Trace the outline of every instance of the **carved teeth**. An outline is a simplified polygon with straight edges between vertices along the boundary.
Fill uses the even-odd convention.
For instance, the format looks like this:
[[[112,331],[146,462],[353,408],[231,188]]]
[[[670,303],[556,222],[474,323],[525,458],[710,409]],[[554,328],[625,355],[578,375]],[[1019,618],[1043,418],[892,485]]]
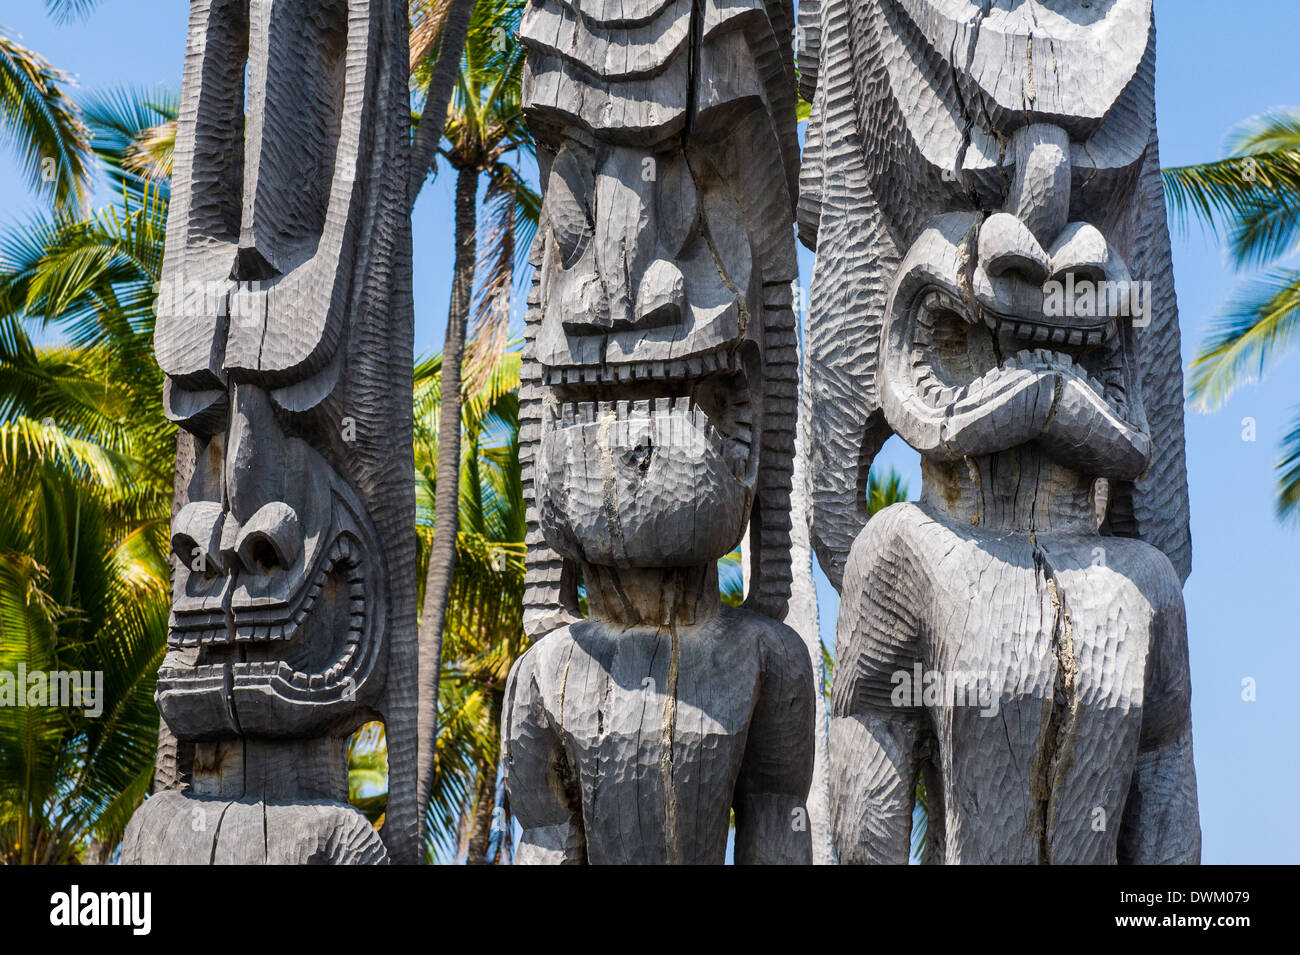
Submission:
[[[543,373],[544,382],[552,386],[638,381],[683,381],[720,372],[739,372],[743,370],[743,362],[738,352],[733,350],[708,352],[683,359],[617,363],[613,364],[557,367],[547,367]],[[936,301],[951,302],[945,295]]]
[[[175,648],[183,648],[203,646],[229,645],[233,642],[234,638],[230,631],[224,627],[213,627],[209,626],[197,629],[173,629],[168,636],[168,646]]]

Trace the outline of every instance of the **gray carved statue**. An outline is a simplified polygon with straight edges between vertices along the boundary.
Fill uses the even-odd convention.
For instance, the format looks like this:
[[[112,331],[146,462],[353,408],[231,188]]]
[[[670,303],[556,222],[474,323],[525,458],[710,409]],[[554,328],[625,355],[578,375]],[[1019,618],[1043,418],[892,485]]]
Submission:
[[[804,241],[817,249],[809,332],[812,538],[823,567],[841,592],[831,729],[832,821],[841,862],[906,862],[918,775],[929,794],[928,858],[949,863],[1167,863],[1199,861],[1200,839],[1190,723],[1188,654],[1181,585],[1190,569],[1179,334],[1158,162],[1153,90],[1155,43],[1150,0],[824,0],[802,4],[801,78],[814,105],[802,168],[800,222]],[[872,458],[892,433],[922,454],[921,501],[890,507],[867,524],[862,493]]]
[[[532,502],[526,625],[537,642],[519,659],[509,679],[503,733],[508,799],[524,833],[515,860],[521,863],[722,863],[734,808],[737,862],[808,862],[811,852],[805,804],[812,769],[813,687],[808,653],[796,633],[780,623],[790,590],[789,503],[797,381],[791,281],[794,276],[793,211],[797,159],[789,2],[630,0],[617,7],[594,0],[532,0],[519,31],[528,52],[525,92],[544,188],[543,222],[533,254],[537,270],[528,316],[522,408],[526,490]],[[715,561],[735,547],[748,528],[755,556],[749,599],[743,609],[720,606]],[[579,574],[586,593],[587,619],[577,615]]]
[[[172,524],[174,598],[166,656],[159,673],[157,699],[164,723],[155,793],[138,810],[125,835],[124,860],[147,863],[365,863],[415,860],[418,844],[415,787],[415,556],[411,408],[412,338],[409,223],[404,204],[409,129],[406,4],[397,0],[192,0],[165,263],[154,348],[166,376],[165,411],[179,426],[176,508]],[[390,796],[383,838],[347,798],[346,746],[351,731],[368,719],[384,719],[389,742]]]

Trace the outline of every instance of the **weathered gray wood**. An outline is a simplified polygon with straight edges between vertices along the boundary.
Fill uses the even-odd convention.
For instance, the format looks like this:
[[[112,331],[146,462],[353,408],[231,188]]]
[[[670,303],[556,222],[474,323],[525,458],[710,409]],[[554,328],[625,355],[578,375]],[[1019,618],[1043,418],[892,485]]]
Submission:
[[[813,558],[808,527],[808,469],[809,435],[806,397],[801,390],[790,506],[792,579],[790,600],[784,622],[798,632],[808,651],[816,689],[815,698],[814,769],[807,803],[814,865],[836,864],[830,821],[830,772],[827,700],[824,690],[826,674],[817,597],[813,573]]]
[[[737,862],[811,862],[806,800],[813,763],[814,686],[807,648],[782,622],[790,596],[790,480],[796,406],[796,346],[790,291],[795,265],[792,229],[796,162],[790,4],[649,2],[613,9],[599,3],[534,0],[519,31],[528,52],[525,92],[544,186],[543,222],[532,258],[538,270],[529,308],[521,406],[524,477],[530,520],[526,626],[537,641],[511,672],[503,728],[505,775],[512,809],[524,829],[517,862],[722,862],[734,808]],[[743,610],[720,607],[715,561],[734,547],[748,527],[754,547],[750,595]],[[588,619],[577,616],[578,573],[586,585]]]
[[[144,802],[128,828],[123,858],[129,862],[416,862],[420,846],[415,794],[415,555],[411,436],[412,332],[409,223],[405,205],[409,123],[405,3],[384,0],[192,0],[163,283],[154,348],[166,377],[165,411],[180,427],[177,509],[172,523],[174,608],[156,697],[167,728],[160,741],[160,793]],[[346,739],[366,719],[384,719],[388,733],[390,794],[383,839],[347,801]]]
[[[931,796],[929,858],[949,862],[1198,862],[1200,838],[1191,743],[1187,643],[1181,585],[1190,568],[1179,340],[1154,124],[1154,34],[1150,1],[979,4],[965,0],[822,0],[808,9],[800,60],[814,104],[801,174],[800,235],[817,250],[809,331],[811,537],[824,567],[841,591],[831,737],[833,827],[841,861],[906,861],[916,780],[923,773]],[[891,507],[867,524],[863,492],[872,457],[891,433],[921,452],[924,483],[921,502]],[[1074,291],[1101,295],[1105,312],[1085,305]],[[1060,282],[1072,308],[1052,298]]]

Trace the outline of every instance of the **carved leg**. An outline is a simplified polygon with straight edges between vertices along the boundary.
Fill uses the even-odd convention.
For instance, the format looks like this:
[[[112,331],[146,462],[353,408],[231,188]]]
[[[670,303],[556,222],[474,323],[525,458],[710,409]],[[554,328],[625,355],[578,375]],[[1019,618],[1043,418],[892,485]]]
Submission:
[[[922,715],[916,712],[900,711],[896,713],[867,712],[831,719],[830,744],[837,772],[832,775],[832,825],[840,861],[844,864],[884,863],[903,864],[908,863],[916,781],[919,764],[917,749]]]

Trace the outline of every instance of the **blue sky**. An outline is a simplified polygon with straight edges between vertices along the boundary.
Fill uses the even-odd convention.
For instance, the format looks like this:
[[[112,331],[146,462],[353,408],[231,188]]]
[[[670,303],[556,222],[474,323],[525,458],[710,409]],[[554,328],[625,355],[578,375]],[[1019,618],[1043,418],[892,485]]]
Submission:
[[[1245,387],[1213,416],[1188,411],[1187,432],[1195,568],[1185,588],[1193,679],[1193,718],[1205,863],[1300,863],[1300,827],[1295,808],[1300,785],[1300,691],[1287,685],[1300,670],[1300,608],[1289,605],[1291,586],[1300,591],[1300,530],[1279,526],[1272,513],[1277,444],[1300,402],[1300,355],[1278,363],[1260,384]],[[1220,158],[1226,133],[1242,119],[1273,107],[1300,105],[1300,4],[1290,0],[1155,0],[1158,35],[1157,99],[1162,159],[1167,166]],[[46,16],[42,0],[6,0],[0,23],[61,68],[77,75],[81,92],[120,85],[179,88],[188,6],[183,0],[106,0],[85,23],[57,26]],[[448,175],[426,185],[414,215],[417,351],[438,348],[442,339],[450,284],[452,180]],[[1174,231],[1174,263],[1186,361],[1216,310],[1241,278],[1227,264],[1217,242],[1194,225],[1189,232]],[[9,155],[0,153],[0,229],[30,217],[36,210]],[[899,467],[915,496],[921,487],[916,455],[894,440],[878,460]],[[818,583],[823,633],[832,641],[837,598],[823,577]],[[1244,417],[1257,424],[1257,441],[1242,441]],[[1242,680],[1255,680],[1257,700],[1242,700]],[[800,257],[803,282],[811,275],[811,255]]]

